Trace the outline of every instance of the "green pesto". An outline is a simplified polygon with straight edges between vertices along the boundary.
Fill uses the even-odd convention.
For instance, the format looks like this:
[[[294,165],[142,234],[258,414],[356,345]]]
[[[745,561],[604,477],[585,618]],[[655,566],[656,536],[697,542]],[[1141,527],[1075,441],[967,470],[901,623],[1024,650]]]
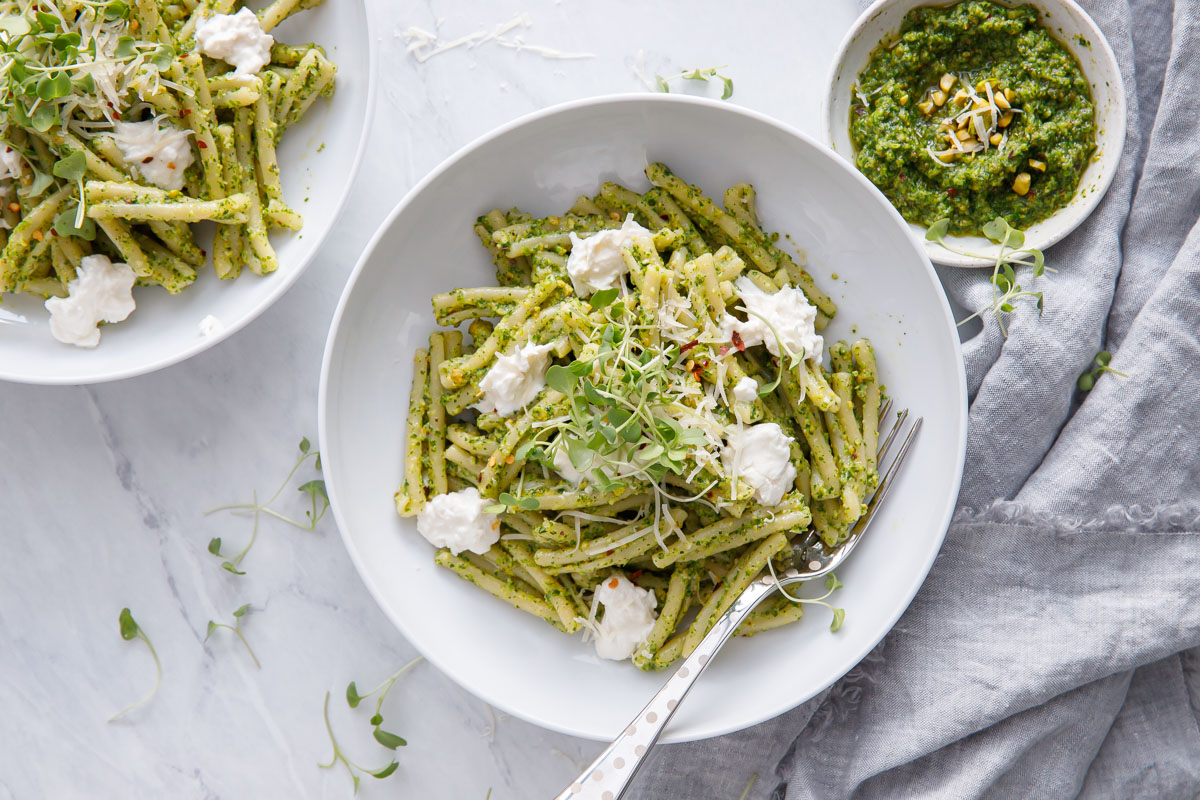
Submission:
[[[919,7],[906,14],[897,41],[879,46],[858,81],[858,93],[867,99],[852,101],[849,124],[858,168],[879,187],[907,220],[924,226],[946,217],[954,234],[979,234],[983,224],[1000,215],[1016,228],[1025,228],[1053,214],[1071,200],[1095,147],[1095,110],[1087,81],[1073,55],[1040,23],[1039,13],[1031,4],[1008,8],[986,0],[966,0],[949,7]],[[935,142],[938,120],[946,114],[923,115],[916,105],[946,72],[965,77],[973,84],[985,79],[1015,91],[1014,107],[1019,109],[1002,152],[992,148],[943,165],[926,152]],[[1024,197],[1011,190],[1015,176],[1023,171],[1032,175],[1031,189]],[[1045,173],[1029,168],[1030,158],[1046,162]]]

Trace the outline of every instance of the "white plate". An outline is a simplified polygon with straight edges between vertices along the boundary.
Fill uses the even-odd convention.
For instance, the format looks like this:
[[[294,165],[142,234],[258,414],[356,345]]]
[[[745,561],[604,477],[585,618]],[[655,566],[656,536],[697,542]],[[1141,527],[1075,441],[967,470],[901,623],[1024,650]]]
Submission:
[[[0,380],[42,384],[86,384],[131,377],[169,366],[207,349],[247,325],[275,301],[299,278],[333,227],[357,170],[371,117],[373,57],[364,0],[333,0],[293,16],[276,30],[278,40],[289,43],[319,42],[338,67],[337,87],[332,99],[318,98],[303,119],[283,136],[278,156],[285,199],[305,220],[300,233],[278,232],[270,236],[280,261],[277,272],[261,278],[247,271],[234,281],[219,281],[207,266],[195,282],[177,296],[156,287],[137,287],[133,293],[138,307],[124,323],[103,326],[101,344],[92,351],[60,343],[51,336],[43,299],[24,295],[3,294],[0,304]],[[223,332],[202,338],[198,324],[209,314],[223,322]]]
[[[1026,230],[1025,247],[1045,249],[1070,233],[1094,210],[1113,180],[1125,141],[1126,101],[1120,70],[1106,38],[1087,13],[1074,0],[1020,0],[1041,10],[1043,23],[1077,59],[1090,85],[1096,112],[1097,149],[1082,176],[1076,194],[1068,205]],[[878,0],[859,17],[844,39],[834,59],[829,82],[829,90],[822,107],[822,125],[828,144],[849,162],[854,162],[854,149],[849,136],[849,112],[853,85],[880,42],[896,34],[906,13],[916,7],[952,5],[959,0]],[[995,261],[958,255],[924,240],[925,226],[908,224],[913,235],[922,243],[931,259],[941,264],[964,267],[992,267]],[[997,246],[981,236],[948,236],[945,240],[958,248],[985,255],[997,253]],[[1084,47],[1078,37],[1090,43]]]
[[[848,338],[852,325],[873,339],[888,391],[926,421],[911,461],[874,530],[841,574],[846,586],[835,600],[848,611],[844,629],[831,635],[828,614],[819,608],[797,625],[730,644],[693,692],[666,736],[670,742],[708,737],[743,728],[779,714],[816,694],[854,666],[894,624],[920,585],[942,541],[958,491],[964,455],[967,400],[957,332],[932,267],[894,210],[868,181],[818,143],[780,123],[730,104],[672,95],[628,95],[587,100],[552,108],[511,123],[460,151],[416,186],[386,220],[359,262],[334,316],[321,375],[319,425],[326,481],[339,529],[367,587],[404,635],[448,676],[496,707],[547,728],[594,739],[612,738],[666,678],[595,657],[590,646],[512,608],[432,563],[433,548],[393,508],[393,493],[401,479],[402,447],[413,352],[434,328],[429,297],[452,287],[494,285],[494,268],[471,228],[476,216],[492,208],[518,206],[538,216],[563,212],[580,193],[594,194],[604,179],[645,190],[644,160],[663,159],[681,176],[719,197],[728,185],[752,180],[768,229],[787,232],[808,251],[811,271],[842,305],[829,334]]]

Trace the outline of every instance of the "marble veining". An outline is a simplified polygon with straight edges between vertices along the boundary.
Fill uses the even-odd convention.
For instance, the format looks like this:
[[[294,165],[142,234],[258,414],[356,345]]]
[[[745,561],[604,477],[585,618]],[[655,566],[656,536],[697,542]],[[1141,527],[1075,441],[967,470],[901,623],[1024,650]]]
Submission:
[[[402,194],[453,151],[501,123],[555,103],[593,95],[647,90],[640,77],[718,65],[736,82],[732,102],[763,111],[816,135],[820,94],[836,44],[853,19],[856,4],[764,0],[731,13],[729,3],[542,0],[492,2],[368,0],[380,72],[375,119],[362,169],[339,225],[307,273],[275,306],[238,335],[188,362],[148,376],[96,387],[50,388],[0,384],[0,742],[0,798],[190,798],[351,797],[351,783],[343,769],[318,770],[331,751],[320,714],[323,695],[331,691],[331,720],[346,751],[363,765],[381,767],[391,755],[370,738],[369,709],[348,710],[342,696],[348,681],[374,687],[416,654],[377,608],[353,569],[329,516],[310,532],[265,519],[242,576],[230,575],[205,548],[218,535],[227,551],[238,549],[251,532],[248,518],[203,510],[272,491],[295,460],[298,439],[315,434],[317,380],[326,331],[339,294],[365,242]],[[383,708],[387,728],[409,739],[396,774],[384,781],[363,778],[362,797],[463,798],[510,800],[554,796],[600,751],[601,745],[545,731],[488,708],[423,662],[403,677]],[[145,647],[118,636],[117,616],[128,605],[162,657],[165,673],[160,692],[149,704],[110,724],[107,716],[145,694],[155,670]],[[228,630],[204,642],[207,620],[225,621],[244,602],[253,606],[242,627],[263,665],[260,671]],[[415,26],[444,44],[483,31],[471,41],[419,62],[403,33]],[[305,497],[287,489],[278,506],[285,514],[303,515]],[[717,96],[721,87],[694,83],[678,89]],[[487,34],[516,19],[518,24],[496,37]]]

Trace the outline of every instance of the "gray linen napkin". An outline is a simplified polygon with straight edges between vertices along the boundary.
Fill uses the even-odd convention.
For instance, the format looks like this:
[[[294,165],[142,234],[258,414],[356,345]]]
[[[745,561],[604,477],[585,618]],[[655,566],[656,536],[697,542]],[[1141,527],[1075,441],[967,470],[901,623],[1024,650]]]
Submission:
[[[780,718],[740,733],[700,743],[662,747],[628,797],[644,799],[732,800],[858,798],[1194,798],[1200,790],[1200,605],[1192,602],[1200,579],[1200,236],[1200,4],[1193,0],[1082,0],[1117,52],[1130,102],[1125,152],[1113,185],[1098,209],[1079,230],[1048,252],[1047,262],[1061,271],[1037,283],[1046,296],[1045,316],[1023,307],[1013,314],[1007,341],[991,319],[964,346],[971,406],[967,463],[956,517],[928,580],[898,625],[870,657],[833,688]],[[962,308],[980,308],[991,294],[982,271],[939,269],[946,292]],[[1085,398],[1075,393],[1074,382],[1102,346],[1114,352],[1113,366],[1131,377],[1104,376]]]

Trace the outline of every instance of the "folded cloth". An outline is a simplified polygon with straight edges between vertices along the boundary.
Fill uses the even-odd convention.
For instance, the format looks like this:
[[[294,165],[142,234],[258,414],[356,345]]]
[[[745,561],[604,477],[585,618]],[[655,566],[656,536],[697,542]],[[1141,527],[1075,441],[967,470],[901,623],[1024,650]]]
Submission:
[[[1200,91],[1200,4],[1193,0],[1081,0],[1117,52],[1130,106],[1125,152],[1107,195],[1084,225],[1047,253],[1047,263],[1060,271],[1031,283],[1045,294],[1045,314],[1023,305],[1009,317],[1007,340],[991,318],[964,346],[971,406],[967,460],[958,511],[929,577],[903,618],[867,661],[828,691],[787,714],[741,733],[704,742],[662,747],[627,797],[762,800],[766,798],[1194,798],[1200,790],[1200,607],[1192,601],[1200,584],[1200,418]],[[984,270],[938,269],[951,301],[968,310],[990,305],[991,288]],[[1112,367],[1130,376],[1103,375],[1086,396],[1075,391],[1075,381],[1102,347],[1114,352]]]

